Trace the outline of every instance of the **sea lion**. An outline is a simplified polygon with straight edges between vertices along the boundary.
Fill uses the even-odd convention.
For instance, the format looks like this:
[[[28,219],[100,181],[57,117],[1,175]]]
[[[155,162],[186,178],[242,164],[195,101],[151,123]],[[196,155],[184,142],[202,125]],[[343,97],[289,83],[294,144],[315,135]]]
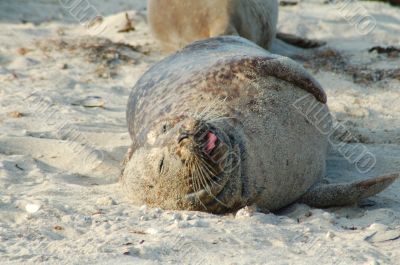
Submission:
[[[254,205],[263,211],[274,211],[297,201],[320,207],[350,204],[381,191],[396,179],[397,174],[356,183],[323,184],[328,144],[328,136],[306,118],[294,105],[305,97],[320,108],[318,114],[325,118],[323,130],[329,130],[331,126],[326,94],[316,80],[301,66],[288,58],[272,54],[246,39],[234,36],[223,36],[196,42],[155,64],[138,80],[129,97],[127,108],[127,121],[131,138],[133,143],[126,157],[121,179],[124,190],[135,204],[142,204],[169,209],[199,210],[215,213],[231,212],[248,205]]]
[[[305,48],[314,48],[322,45],[325,43],[312,40],[301,38],[290,34],[278,33],[276,29],[278,16],[278,0],[204,0],[200,1],[196,0],[148,0],[148,20],[152,34],[166,51],[175,51],[195,41],[217,36],[228,35],[235,35],[243,37],[270,51],[270,49],[275,37],[288,43]],[[281,52],[281,47],[279,47],[277,52]],[[284,46],[281,42],[278,46]]]

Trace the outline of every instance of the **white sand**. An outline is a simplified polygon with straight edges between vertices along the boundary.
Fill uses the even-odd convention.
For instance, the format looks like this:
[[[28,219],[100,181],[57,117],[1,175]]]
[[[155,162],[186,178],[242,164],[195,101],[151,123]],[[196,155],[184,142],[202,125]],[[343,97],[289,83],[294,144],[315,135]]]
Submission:
[[[220,216],[195,212],[175,212],[130,205],[120,193],[118,182],[119,164],[130,142],[125,121],[125,107],[131,87],[147,68],[162,57],[149,33],[145,20],[145,0],[90,1],[104,17],[103,25],[108,27],[98,36],[140,47],[136,50],[84,36],[92,32],[78,24],[56,0],[20,1],[0,1],[0,257],[0,264],[31,264],[41,262],[52,264],[342,264],[400,264],[400,181],[361,206],[322,210],[296,204],[278,215],[256,213],[249,217],[244,210],[237,216]],[[347,121],[347,129],[375,155],[377,162],[373,170],[363,175],[336,151],[329,159],[328,175],[335,180],[349,180],[360,179],[400,170],[400,73],[373,81],[365,81],[363,74],[354,82],[352,73],[339,69],[333,72],[326,62],[310,70],[326,89],[331,110],[340,121]],[[279,30],[326,40],[329,47],[338,49],[348,62],[366,75],[379,70],[394,71],[399,69],[400,59],[367,52],[368,48],[377,45],[400,45],[400,9],[381,3],[361,3],[377,21],[377,27],[367,36],[360,35],[335,7],[318,1],[303,1],[299,6],[281,8]],[[128,33],[117,33],[125,24],[124,10],[128,10],[136,30]],[[86,108],[84,98],[98,96],[103,100],[92,99],[90,104],[101,104],[104,100],[104,108]],[[108,44],[108,52],[102,53],[92,45]]]

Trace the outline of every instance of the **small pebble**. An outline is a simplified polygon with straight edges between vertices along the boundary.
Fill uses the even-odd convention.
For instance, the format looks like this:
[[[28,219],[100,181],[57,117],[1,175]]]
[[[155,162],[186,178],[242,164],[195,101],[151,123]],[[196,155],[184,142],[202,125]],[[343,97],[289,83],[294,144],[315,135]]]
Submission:
[[[124,255],[131,255],[135,256],[139,254],[140,252],[140,250],[134,247],[126,247],[123,252]]]
[[[24,116],[24,114],[18,111],[11,111],[13,112],[9,112],[8,115],[9,117],[14,118],[20,118]]]
[[[327,212],[324,212],[322,215],[323,217],[328,219],[331,218],[331,214]]]
[[[82,219],[84,223],[91,223],[92,220],[90,216],[83,216],[83,218]]]
[[[64,223],[68,223],[73,222],[73,217],[69,215],[64,215],[61,217],[61,221]]]
[[[312,216],[312,212],[310,211],[307,212],[303,215],[306,217],[311,217]]]
[[[114,205],[117,203],[109,196],[105,196],[107,197],[104,197],[97,199],[96,203],[97,205],[108,206]]]
[[[159,230],[153,228],[149,228],[145,230],[145,233],[152,235],[158,234],[159,232]]]
[[[24,55],[28,53],[30,51],[26,48],[22,47],[17,49],[17,53],[20,55]]]
[[[58,225],[55,225],[54,228],[54,230],[60,231],[64,230],[64,228]]]
[[[149,217],[147,216],[142,215],[144,216],[140,216],[139,220],[140,218],[140,221],[148,221],[149,219]]]
[[[378,223],[374,223],[372,224],[367,228],[369,229],[377,231],[385,231],[389,228],[386,225]]]
[[[250,217],[254,214],[255,210],[253,207],[245,206],[247,207],[245,207],[241,209],[236,213],[235,218],[246,217]]]
[[[336,235],[332,232],[330,230],[326,235],[327,238],[329,239],[333,239],[335,236]]]
[[[25,207],[25,209],[27,212],[32,214],[37,212],[41,207],[39,204],[34,204],[28,203]]]
[[[155,208],[154,211],[155,214],[161,214],[162,212],[163,211],[159,208]]]

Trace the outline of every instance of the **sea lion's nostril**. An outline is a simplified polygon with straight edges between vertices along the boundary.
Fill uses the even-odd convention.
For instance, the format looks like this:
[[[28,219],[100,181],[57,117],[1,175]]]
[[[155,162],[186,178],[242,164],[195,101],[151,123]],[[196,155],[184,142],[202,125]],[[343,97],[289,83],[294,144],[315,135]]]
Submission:
[[[178,143],[179,143],[183,140],[189,138],[189,135],[191,135],[187,132],[181,132],[179,136],[178,137]]]

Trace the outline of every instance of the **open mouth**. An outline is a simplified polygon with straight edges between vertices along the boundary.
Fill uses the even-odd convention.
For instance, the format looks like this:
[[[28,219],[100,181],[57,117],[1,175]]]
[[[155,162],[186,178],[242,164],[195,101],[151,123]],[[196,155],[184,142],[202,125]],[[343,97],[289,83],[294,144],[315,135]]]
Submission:
[[[215,132],[210,130],[206,132],[203,139],[202,150],[202,151],[207,158],[207,160],[215,171],[214,173],[217,174],[222,171],[224,169],[227,156],[227,152],[228,148]]]
[[[187,131],[182,131],[178,137],[178,143],[181,143],[183,140],[188,139],[191,137],[194,137],[200,145],[202,150],[205,154],[210,155],[216,150],[220,142],[219,138],[217,136],[213,131],[210,130],[204,131],[204,129],[202,133],[200,130],[200,133],[196,134],[191,133]]]
[[[218,129],[214,128],[209,125],[200,124],[195,130],[194,132],[190,130],[181,130],[177,140],[179,145],[187,145],[192,152],[202,157],[213,168],[216,166],[221,166],[226,158],[226,153],[227,149],[228,149],[218,132]],[[221,169],[219,167],[217,171],[218,173]]]
[[[218,138],[213,132],[209,131],[206,135],[205,152],[208,154],[210,154],[215,150],[217,146]]]

